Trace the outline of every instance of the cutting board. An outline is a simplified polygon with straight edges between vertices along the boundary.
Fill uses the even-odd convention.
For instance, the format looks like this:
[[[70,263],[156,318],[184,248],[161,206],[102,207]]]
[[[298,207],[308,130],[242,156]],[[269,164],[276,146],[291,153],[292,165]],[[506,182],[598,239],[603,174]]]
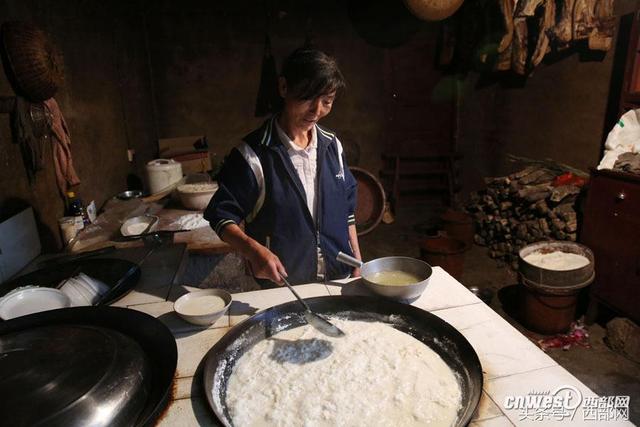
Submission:
[[[7,280],[23,268],[31,261],[41,253],[41,244],[38,233],[34,215],[32,208],[28,208],[0,224],[0,254],[0,283]]]

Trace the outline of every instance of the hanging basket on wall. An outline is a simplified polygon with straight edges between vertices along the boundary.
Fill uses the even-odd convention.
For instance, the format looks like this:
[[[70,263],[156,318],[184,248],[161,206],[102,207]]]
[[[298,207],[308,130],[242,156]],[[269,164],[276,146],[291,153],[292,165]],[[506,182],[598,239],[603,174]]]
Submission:
[[[464,0],[404,0],[407,7],[412,13],[414,15],[420,19],[427,21],[439,21],[445,19],[450,16],[458,10],[462,4]]]
[[[2,58],[6,75],[16,93],[34,102],[41,102],[53,97],[64,81],[64,75],[63,58],[61,53],[45,33],[34,24],[20,21],[9,21],[2,24],[0,31]]]

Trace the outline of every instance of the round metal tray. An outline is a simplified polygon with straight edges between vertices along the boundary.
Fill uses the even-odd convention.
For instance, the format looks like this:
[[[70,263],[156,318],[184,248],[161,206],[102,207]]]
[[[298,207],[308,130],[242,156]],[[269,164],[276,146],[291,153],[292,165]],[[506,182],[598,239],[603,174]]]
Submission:
[[[332,296],[304,299],[313,311],[329,316],[334,315],[353,320],[386,322],[396,329],[414,337],[435,351],[456,374],[459,379],[462,392],[462,404],[458,411],[457,426],[465,426],[469,422],[480,400],[483,381],[482,368],[476,353],[469,343],[457,330],[437,316],[412,306],[383,299],[358,296]],[[226,404],[226,392],[227,382],[238,359],[256,343],[281,331],[306,324],[301,306],[296,300],[260,312],[232,328],[227,334],[210,349],[203,361],[204,391],[210,407],[218,421],[226,426],[233,426]],[[218,384],[219,395],[213,393],[215,384]]]

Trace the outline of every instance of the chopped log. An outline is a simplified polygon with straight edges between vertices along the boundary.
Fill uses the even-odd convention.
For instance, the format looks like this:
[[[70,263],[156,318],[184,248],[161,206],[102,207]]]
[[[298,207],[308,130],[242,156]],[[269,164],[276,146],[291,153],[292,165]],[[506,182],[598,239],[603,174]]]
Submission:
[[[485,183],[486,185],[499,186],[507,186],[509,185],[511,181],[509,177],[505,176],[506,177],[490,177],[484,178]]]
[[[580,193],[580,188],[574,185],[563,185],[561,186],[555,187],[552,191],[550,196],[550,200],[554,202],[560,202],[566,197],[570,195],[576,195]]]
[[[538,183],[539,179],[543,177],[551,176],[551,178],[545,180],[550,181],[554,176],[548,169],[540,167],[535,171],[526,175],[518,180],[519,185],[526,185]]]
[[[530,202],[534,202],[545,199],[551,194],[551,189],[549,185],[545,184],[538,184],[540,185],[526,186],[518,191],[518,196]]]
[[[530,165],[532,166],[528,166],[524,169],[518,172],[512,173],[514,174],[509,175],[510,180],[519,180],[524,177],[542,168],[538,165]]]
[[[550,210],[546,202],[547,201],[543,199],[538,201],[533,205],[533,206],[539,215],[542,215],[547,216],[550,211]]]

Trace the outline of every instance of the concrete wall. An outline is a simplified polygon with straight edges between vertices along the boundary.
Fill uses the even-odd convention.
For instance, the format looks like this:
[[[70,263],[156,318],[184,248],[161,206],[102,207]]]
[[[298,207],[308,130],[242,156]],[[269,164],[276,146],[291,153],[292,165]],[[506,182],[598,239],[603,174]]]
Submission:
[[[462,83],[459,114],[459,149],[465,156],[462,169],[465,190],[471,190],[482,187],[481,177],[507,174],[523,165],[508,162],[507,154],[540,159],[550,158],[586,171],[599,163],[603,138],[607,136],[603,132],[613,65],[614,52],[612,48],[601,61],[582,61],[580,55],[575,54],[553,63],[543,63],[524,83],[523,87],[507,87],[504,81],[478,88],[479,76],[469,75]],[[638,0],[617,0],[615,13],[619,16],[640,8]],[[622,75],[613,77],[622,79]]]
[[[202,134],[208,135],[212,151],[219,162],[240,137],[260,124],[263,119],[253,117],[263,55],[265,23],[264,1],[174,1],[100,2],[95,0],[69,2],[0,0],[1,21],[14,19],[34,21],[48,33],[64,54],[66,83],[56,96],[72,133],[72,152],[77,171],[82,181],[78,192],[86,202],[95,200],[99,206],[111,196],[127,188],[127,179],[132,173],[142,178],[145,162],[157,157],[157,138]],[[315,45],[337,57],[350,86],[323,124],[338,131],[349,153],[357,143],[361,165],[374,171],[378,170],[384,121],[383,90],[384,49],[371,46],[356,34],[349,22],[345,2],[336,0],[312,5],[294,1],[279,1],[271,32],[273,51],[279,65],[288,53],[303,43],[310,11]],[[46,151],[45,170],[39,173],[34,184],[30,186],[17,146],[12,143],[8,115],[1,115],[0,123],[0,222],[29,204],[35,209],[45,250],[57,249],[60,243],[56,220],[64,214],[63,202],[56,187],[50,146]],[[0,76],[0,96],[12,96],[13,92],[3,72]],[[126,155],[128,148],[136,151],[134,162],[129,164]]]
[[[199,2],[163,1],[146,11],[150,59],[153,71],[153,86],[157,104],[157,128],[159,137],[169,137],[205,134],[218,161],[236,144],[239,138],[259,126],[265,118],[254,118],[255,103],[259,85],[266,27],[263,3],[247,1]],[[324,120],[324,124],[338,132],[345,145],[358,143],[361,150],[361,164],[377,166],[384,114],[381,100],[383,96],[383,50],[369,45],[354,32],[347,16],[345,2],[335,1],[316,2],[311,7],[307,2],[282,1],[274,12],[270,33],[273,54],[279,68],[285,56],[304,43],[308,15],[312,13],[313,42],[315,46],[336,57],[348,83],[348,89],[336,103],[332,113]]]
[[[46,0],[0,0],[0,18],[34,21],[47,31],[65,54],[66,84],[56,96],[71,130],[74,161],[82,182],[79,192],[85,201],[96,200],[98,205],[127,186],[128,175],[142,177],[145,163],[157,156],[157,138],[205,134],[219,162],[242,135],[259,125],[263,119],[253,117],[260,76],[265,34],[265,2],[224,0],[216,2],[199,0],[111,2],[87,1],[57,2]],[[481,185],[480,177],[508,172],[511,166],[504,161],[507,153],[538,158],[551,157],[584,170],[598,162],[613,57],[611,51],[602,62],[582,62],[575,55],[553,64],[542,65],[522,88],[505,88],[497,84],[476,88],[476,77],[470,76],[463,82],[460,94],[458,148],[465,156],[463,167],[465,189]],[[389,51],[369,44],[353,29],[345,1],[306,2],[283,0],[276,3],[270,34],[278,66],[289,52],[303,43],[309,21],[315,45],[337,57],[349,86],[323,124],[337,131],[349,153],[359,153],[359,165],[375,173],[380,167],[380,153],[385,148],[386,103],[390,88],[385,88],[385,64]],[[46,152],[45,167],[33,185],[29,185],[18,147],[11,142],[8,114],[0,117],[0,221],[27,205],[35,206],[45,250],[60,246],[56,219],[63,215],[63,203],[56,188],[50,146]],[[4,75],[0,73],[0,97],[14,94]],[[640,1],[618,0],[618,12],[633,10]],[[126,160],[127,148],[137,153],[132,164]],[[421,67],[414,72],[429,75]]]
[[[100,205],[109,197],[126,188],[126,177],[132,170],[126,156],[129,141],[133,135],[123,118],[123,105],[131,101],[120,84],[122,80],[121,59],[137,40],[137,28],[126,25],[126,11],[105,2],[0,1],[0,15],[2,21],[15,19],[35,22],[48,33],[63,52],[66,82],[56,96],[71,132],[74,163],[82,182],[79,192],[86,202],[94,200]],[[51,147],[45,147],[45,170],[39,172],[33,185],[29,184],[18,146],[12,142],[8,115],[0,115],[0,220],[4,220],[26,205],[34,206],[44,250],[52,250],[60,245],[57,219],[64,214],[64,205],[56,187]],[[0,96],[13,96],[13,92],[4,74],[0,72]],[[118,37],[128,40],[124,44],[118,42]],[[118,34],[124,28],[127,34]]]

